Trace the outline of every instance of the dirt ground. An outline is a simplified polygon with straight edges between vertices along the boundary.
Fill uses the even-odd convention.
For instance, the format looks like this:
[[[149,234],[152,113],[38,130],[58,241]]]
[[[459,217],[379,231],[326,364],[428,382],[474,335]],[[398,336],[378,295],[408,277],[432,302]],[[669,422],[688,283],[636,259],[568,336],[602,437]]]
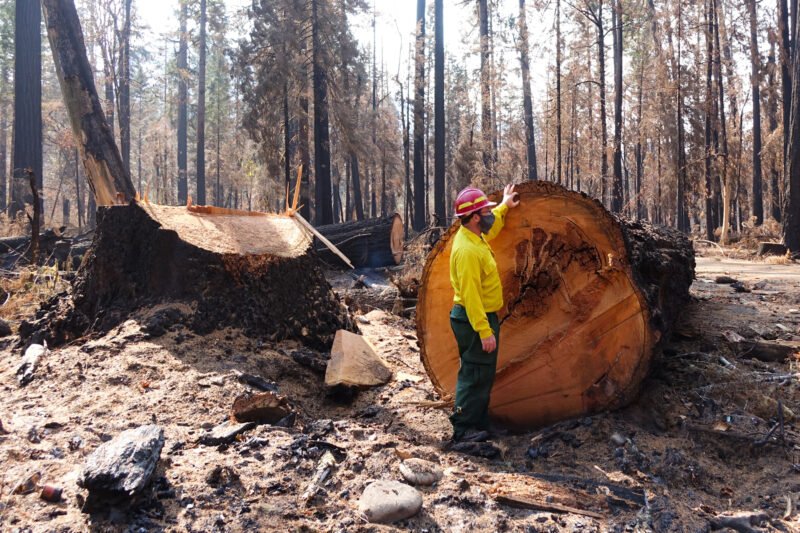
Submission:
[[[388,531],[396,529],[419,531],[708,531],[715,516],[766,513],[769,519],[754,531],[800,531],[800,436],[794,414],[800,415],[799,364],[796,358],[780,363],[764,363],[737,352],[726,339],[732,331],[744,337],[800,340],[800,269],[797,265],[731,260],[717,254],[699,258],[693,297],[674,338],[656,363],[636,403],[624,409],[493,440],[503,455],[490,460],[441,449],[450,431],[446,410],[419,405],[438,400],[420,362],[412,321],[362,303],[361,331],[394,372],[394,379],[385,386],[361,392],[352,400],[326,395],[321,375],[297,363],[291,353],[306,350],[294,343],[270,343],[229,330],[200,338],[177,324],[156,338],[140,328],[156,310],[144,311],[103,337],[51,350],[41,362],[32,383],[20,389],[14,374],[22,353],[13,336],[5,340],[0,357],[0,465],[0,531]],[[107,509],[90,514],[80,511],[85,492],[75,484],[86,456],[100,444],[128,428],[154,422],[164,427],[166,441],[152,487],[133,507]],[[409,456],[431,460],[445,472],[441,482],[423,489],[423,509],[417,516],[390,526],[368,524],[357,510],[357,502],[369,480],[400,480],[399,462]],[[236,372],[254,374],[274,382],[298,414],[293,428],[260,425],[229,445],[207,446],[197,443],[204,432],[227,418],[234,399],[246,390]],[[588,497],[598,518],[576,513],[519,509],[502,504],[493,495],[499,490],[524,490],[527,483],[545,492],[563,488]],[[299,499],[325,450],[333,451],[338,464],[328,484],[306,506]],[[45,503],[38,493],[14,494],[12,490],[33,473],[41,475],[39,484],[63,487],[62,503]],[[603,495],[603,482],[644,493],[643,505],[627,505]],[[737,278],[749,292],[736,292],[730,285],[713,282],[722,274]],[[337,279],[337,284],[352,302],[347,280]]]

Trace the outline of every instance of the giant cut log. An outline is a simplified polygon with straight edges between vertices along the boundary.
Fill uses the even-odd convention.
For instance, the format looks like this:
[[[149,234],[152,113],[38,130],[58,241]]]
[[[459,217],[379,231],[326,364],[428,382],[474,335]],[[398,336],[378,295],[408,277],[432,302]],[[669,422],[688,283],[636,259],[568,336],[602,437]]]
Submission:
[[[564,419],[616,408],[632,401],[648,371],[656,346],[668,336],[682,305],[688,300],[695,267],[692,245],[686,236],[674,230],[626,220],[611,215],[600,203],[584,195],[547,182],[529,182],[516,186],[522,204],[508,213],[504,230],[491,242],[503,285],[505,306],[501,311],[500,346],[496,378],[489,410],[493,417],[514,427],[536,427]],[[417,311],[417,329],[422,361],[438,393],[450,397],[454,392],[460,359],[448,319],[453,297],[449,276],[449,257],[457,222],[440,240],[429,255],[422,274]]]
[[[395,214],[383,217],[321,226],[315,228],[341,251],[347,256],[355,267],[368,267],[373,268],[397,265],[403,258],[404,233],[403,222],[399,214]],[[342,261],[337,257],[323,244],[317,241],[314,246],[323,260],[332,265],[343,265]]]
[[[311,236],[294,216],[242,212],[223,209],[159,206],[138,200],[101,108],[88,59],[78,17],[73,0],[42,0],[47,30],[64,101],[95,199],[99,205],[97,231],[72,287],[72,294],[53,298],[41,307],[34,321],[21,324],[20,336],[46,339],[51,347],[89,333],[105,332],[127,318],[148,318],[136,312],[155,304],[180,303],[164,316],[201,334],[224,327],[240,327],[253,337],[276,340],[295,338],[320,349],[329,347],[337,330],[352,328],[348,314],[322,275],[320,261],[311,248]]]

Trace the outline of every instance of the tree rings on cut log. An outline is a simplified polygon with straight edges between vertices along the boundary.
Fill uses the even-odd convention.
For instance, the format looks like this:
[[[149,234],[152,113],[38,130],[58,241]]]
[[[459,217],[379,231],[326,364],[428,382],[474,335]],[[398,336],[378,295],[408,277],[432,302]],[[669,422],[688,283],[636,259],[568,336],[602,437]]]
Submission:
[[[634,223],[629,229],[592,198],[546,182],[529,182],[515,186],[522,204],[508,213],[504,230],[491,242],[503,285],[505,306],[501,311],[500,352],[490,406],[491,415],[516,427],[530,427],[619,406],[632,399],[648,369],[655,344],[667,333],[681,303],[688,297],[688,289],[693,276],[694,260],[690,242],[680,234]],[[422,276],[417,311],[417,329],[423,363],[438,392],[449,397],[454,393],[460,363],[457,346],[448,321],[453,297],[449,273],[450,248],[459,225],[455,223],[429,254]]]
[[[53,346],[80,336],[89,331],[106,331],[118,324],[138,308],[166,301],[189,303],[195,311],[186,323],[200,335],[227,326],[243,328],[249,335],[274,340],[295,338],[312,347],[322,349],[329,347],[337,330],[353,328],[347,312],[323,276],[319,260],[310,250],[311,236],[291,217],[206,208],[169,207],[133,203],[127,206],[100,207],[95,239],[74,282],[72,303],[64,299],[43,305],[38,321],[23,328],[29,335],[38,330]]]
[[[367,267],[374,268],[399,264],[403,257],[404,249],[404,230],[402,218],[398,213],[384,217],[320,226],[315,228],[341,251],[347,256],[355,267]],[[315,242],[315,249],[325,261],[333,265],[339,265],[343,262],[331,252],[321,242]]]

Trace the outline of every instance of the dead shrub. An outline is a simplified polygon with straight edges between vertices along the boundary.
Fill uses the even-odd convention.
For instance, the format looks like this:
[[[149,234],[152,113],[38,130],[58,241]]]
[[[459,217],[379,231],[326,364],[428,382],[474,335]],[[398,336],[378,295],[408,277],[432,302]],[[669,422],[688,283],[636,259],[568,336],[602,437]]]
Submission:
[[[2,272],[0,279],[0,318],[7,320],[20,320],[32,316],[41,304],[61,292],[67,289],[69,283],[64,280],[55,266],[42,266],[40,267],[24,267],[18,270]]]

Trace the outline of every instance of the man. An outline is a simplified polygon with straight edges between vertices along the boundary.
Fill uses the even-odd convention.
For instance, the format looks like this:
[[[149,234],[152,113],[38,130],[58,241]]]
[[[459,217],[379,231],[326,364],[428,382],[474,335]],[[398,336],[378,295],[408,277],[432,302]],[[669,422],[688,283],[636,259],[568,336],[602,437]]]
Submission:
[[[459,193],[455,202],[455,211],[461,225],[454,239],[450,259],[450,276],[455,295],[450,320],[460,353],[460,368],[457,380],[454,411],[450,418],[454,431],[452,440],[485,440],[488,436],[489,424],[488,407],[496,369],[499,335],[499,321],[496,313],[503,307],[502,287],[493,252],[488,243],[502,230],[508,209],[518,206],[513,184],[505,186],[503,200],[500,205],[490,201],[480,189],[469,187]]]

